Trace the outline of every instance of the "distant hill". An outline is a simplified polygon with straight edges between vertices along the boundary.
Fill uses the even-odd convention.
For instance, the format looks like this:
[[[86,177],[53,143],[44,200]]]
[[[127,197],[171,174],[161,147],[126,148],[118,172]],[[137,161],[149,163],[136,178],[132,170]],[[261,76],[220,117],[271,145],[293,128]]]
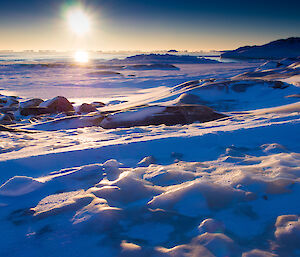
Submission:
[[[257,46],[247,46],[241,47],[235,50],[229,51],[224,52],[221,56],[223,58],[228,58],[251,59],[272,59],[291,58],[300,57],[300,37],[292,37],[290,38],[277,40],[263,45]]]
[[[219,63],[219,61],[201,57],[186,55],[181,55],[161,54],[142,54],[138,55],[130,56],[122,60],[118,59],[114,59],[108,62],[122,64],[133,63],[142,64],[161,63],[165,63],[178,64],[182,63],[187,64],[195,64],[193,63],[202,64],[208,64]]]

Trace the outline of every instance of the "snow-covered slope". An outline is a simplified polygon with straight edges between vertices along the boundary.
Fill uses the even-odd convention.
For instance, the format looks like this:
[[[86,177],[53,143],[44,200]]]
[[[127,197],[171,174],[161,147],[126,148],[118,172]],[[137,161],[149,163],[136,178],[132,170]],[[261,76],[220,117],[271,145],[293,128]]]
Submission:
[[[166,71],[159,75],[152,71],[138,71],[138,78],[99,79],[103,85],[107,82],[116,87],[117,95],[109,87],[104,108],[100,103],[97,111],[86,114],[60,113],[24,117],[17,113],[20,99],[1,96],[3,108],[15,108],[16,124],[5,127],[11,131],[0,131],[0,256],[19,257],[95,256],[108,257],[127,257],[140,256],[153,257],[228,256],[232,257],[267,256],[299,256],[300,208],[298,203],[300,190],[300,154],[299,141],[300,113],[299,88],[297,82],[298,71],[295,64],[287,64],[279,70],[275,67],[253,63],[248,66],[244,64],[229,66],[229,64],[199,69],[198,65],[180,66],[181,71]],[[106,119],[116,122],[136,122],[163,112],[168,108],[180,109],[187,105],[197,110],[200,104],[204,104],[226,114],[223,118],[206,122],[194,122],[190,124],[132,126],[109,129],[101,127],[101,123]],[[134,82],[134,87],[143,88],[140,92],[123,91],[121,84],[128,86]],[[72,79],[77,80],[81,76],[97,90],[95,79],[81,75]],[[144,89],[144,82],[156,81],[160,85]],[[31,74],[40,75],[40,71],[33,70]],[[56,101],[52,100],[42,104],[46,106]],[[258,78],[250,77],[253,71]],[[75,103],[74,113],[79,109]],[[56,84],[54,77],[50,83]],[[32,104],[36,100],[21,106]],[[4,78],[3,84],[9,80]],[[163,85],[164,78],[168,81]]]
[[[292,38],[282,39],[274,41],[263,45],[257,46],[247,46],[241,47],[235,50],[227,51],[220,56],[223,58],[235,58],[258,59],[278,59],[290,57],[291,58],[296,58],[300,56],[300,37],[294,37]]]

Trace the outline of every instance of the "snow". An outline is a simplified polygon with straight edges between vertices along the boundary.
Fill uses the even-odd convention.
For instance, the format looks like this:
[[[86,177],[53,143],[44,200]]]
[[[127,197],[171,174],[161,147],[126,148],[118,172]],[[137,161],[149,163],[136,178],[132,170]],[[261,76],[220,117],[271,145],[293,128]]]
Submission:
[[[299,212],[300,176],[299,128],[300,120],[299,98],[285,98],[289,95],[300,94],[296,82],[298,75],[292,74],[279,80],[266,78],[265,68],[275,74],[280,73],[277,67],[265,65],[261,67],[262,62],[242,63],[194,64],[179,64],[180,70],[135,70],[136,77],[125,77],[134,70],[122,70],[125,76],[117,78],[101,77],[97,79],[86,74],[95,68],[73,67],[51,67],[35,68],[10,66],[0,67],[2,79],[0,83],[5,90],[13,90],[24,99],[1,96],[1,99],[24,101],[34,97],[41,97],[45,100],[60,95],[77,99],[75,106],[83,101],[90,102],[102,100],[107,104],[114,100],[116,104],[99,107],[97,112],[84,115],[65,116],[61,114],[54,114],[29,122],[27,117],[11,127],[24,129],[16,132],[0,131],[0,221],[1,227],[0,256],[22,256],[104,256],[143,256],[156,257],[179,256],[241,256],[245,257],[268,256],[299,256],[300,224]],[[169,126],[157,125],[110,129],[105,129],[100,126],[104,116],[99,111],[116,112],[104,119],[129,121],[142,119],[157,114],[169,106],[181,104],[182,99],[211,106],[219,112],[224,112],[228,117],[208,122]],[[235,77],[242,73],[255,71],[261,79],[244,79]],[[289,71],[291,65],[286,59],[280,71]],[[13,75],[17,78],[14,85],[8,78]],[[45,91],[38,95],[37,85]]]
[[[290,38],[277,40],[263,45],[256,46],[245,46],[231,51],[227,51],[220,56],[223,58],[246,58],[252,59],[250,58],[257,59],[261,58],[264,59],[280,59],[289,57],[292,58],[298,58],[300,55],[300,37],[292,37]]]
[[[152,64],[153,63],[157,64],[157,63],[161,64],[172,63],[178,64],[179,63],[218,63],[218,61],[210,59],[197,57],[198,56],[182,55],[162,54],[139,54],[141,55],[136,55],[127,57],[124,59],[118,60],[114,59],[110,62],[115,63],[122,63],[120,64],[133,62],[136,63],[148,63]]]
[[[290,247],[299,248],[299,244],[298,243],[300,239],[300,221],[299,216],[295,215],[284,215],[277,217],[277,219],[275,225],[276,227],[275,236],[279,241],[280,243]]]
[[[103,120],[101,123],[104,127],[110,123],[132,121],[141,120],[145,118],[146,117],[152,116],[163,111],[164,111],[165,107],[160,107],[152,106],[154,107],[146,108],[142,108],[135,111],[129,112],[127,112],[117,113]]]
[[[42,186],[42,183],[32,178],[23,176],[16,176],[12,178],[11,178],[0,187],[0,195],[5,196],[18,196],[30,193],[31,192],[36,190]]]

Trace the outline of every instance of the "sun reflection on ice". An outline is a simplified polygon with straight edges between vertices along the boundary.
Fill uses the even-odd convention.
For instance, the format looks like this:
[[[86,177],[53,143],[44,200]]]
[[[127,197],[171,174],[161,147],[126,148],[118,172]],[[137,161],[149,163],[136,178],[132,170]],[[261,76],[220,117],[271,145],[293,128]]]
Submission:
[[[84,51],[79,51],[75,52],[74,56],[74,60],[78,63],[87,63],[89,60],[89,56],[88,52]]]

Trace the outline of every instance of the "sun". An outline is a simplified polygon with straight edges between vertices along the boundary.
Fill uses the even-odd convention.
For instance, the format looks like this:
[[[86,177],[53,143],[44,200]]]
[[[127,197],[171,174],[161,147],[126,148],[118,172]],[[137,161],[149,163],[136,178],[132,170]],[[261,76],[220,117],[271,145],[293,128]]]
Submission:
[[[84,51],[79,51],[75,52],[74,56],[74,60],[79,63],[87,63],[89,61],[89,57],[88,52]]]
[[[81,36],[87,33],[90,29],[90,21],[88,16],[83,10],[79,9],[72,9],[67,13],[67,17],[68,23],[71,29],[77,36]]]

